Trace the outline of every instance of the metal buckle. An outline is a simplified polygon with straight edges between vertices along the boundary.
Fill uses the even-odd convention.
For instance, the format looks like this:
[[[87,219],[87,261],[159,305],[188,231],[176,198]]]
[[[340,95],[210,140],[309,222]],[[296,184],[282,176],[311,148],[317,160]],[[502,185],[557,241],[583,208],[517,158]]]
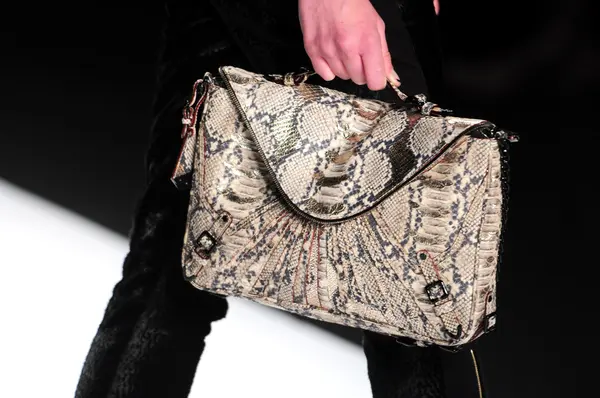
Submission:
[[[449,293],[447,288],[443,281],[438,280],[426,285],[425,289],[430,301],[433,303],[435,303],[448,297]]]
[[[487,333],[492,331],[495,330],[496,325],[497,321],[496,312],[493,312],[485,316],[484,321],[484,332]]]
[[[215,238],[207,231],[203,231],[200,235],[196,242],[195,252],[201,257],[205,259],[209,257],[210,253],[216,248],[217,242]]]
[[[445,330],[446,334],[452,338],[454,340],[459,340],[462,335],[463,329],[462,330],[462,325],[459,324],[457,327],[456,333],[453,333],[451,332],[447,329]]]

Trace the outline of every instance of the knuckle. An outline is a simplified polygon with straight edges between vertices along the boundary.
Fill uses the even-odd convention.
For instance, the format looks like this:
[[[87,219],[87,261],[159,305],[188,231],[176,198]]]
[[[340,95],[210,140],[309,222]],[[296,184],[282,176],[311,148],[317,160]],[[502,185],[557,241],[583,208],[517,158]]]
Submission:
[[[304,42],[304,46],[305,50],[309,56],[317,55],[319,51],[319,47],[315,39],[311,39],[309,40],[305,40]]]
[[[381,39],[378,32],[375,30],[370,30],[364,37],[364,41],[365,41],[367,45],[372,46],[374,45],[381,46]]]
[[[339,36],[336,41],[337,46],[343,53],[347,54],[355,52],[357,48],[357,42],[352,36],[348,35],[342,35],[344,36]]]
[[[335,58],[336,56],[336,51],[333,45],[321,45],[319,49],[319,51],[323,56],[324,58],[328,59]]]

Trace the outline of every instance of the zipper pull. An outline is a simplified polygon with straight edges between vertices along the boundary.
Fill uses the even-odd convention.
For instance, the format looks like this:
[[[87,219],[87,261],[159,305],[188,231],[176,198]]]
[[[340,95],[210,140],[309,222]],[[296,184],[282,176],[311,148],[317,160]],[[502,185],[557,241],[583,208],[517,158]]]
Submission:
[[[178,190],[189,190],[191,186],[194,161],[196,149],[196,142],[198,118],[199,111],[206,98],[208,90],[208,85],[211,80],[210,74],[207,73],[204,78],[195,82],[191,98],[187,101],[183,110],[182,121],[182,129],[181,133],[182,143],[178,158],[170,180]]]
[[[497,138],[500,139],[508,141],[510,143],[518,143],[520,139],[519,137],[516,133],[503,129],[496,128],[494,132],[495,133]]]
[[[414,105],[421,114],[427,116],[431,115],[434,116],[449,116],[453,114],[453,110],[442,108],[437,104],[430,102],[424,94],[418,94],[406,97],[403,101],[409,104]]]

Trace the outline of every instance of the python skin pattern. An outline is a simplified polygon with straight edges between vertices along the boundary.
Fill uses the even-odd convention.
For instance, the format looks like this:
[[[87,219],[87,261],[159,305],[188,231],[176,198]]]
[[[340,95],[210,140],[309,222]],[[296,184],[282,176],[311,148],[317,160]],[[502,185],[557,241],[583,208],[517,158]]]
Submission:
[[[206,75],[203,111],[193,121],[193,136],[186,141],[176,173],[193,170],[187,226],[182,259],[185,277],[197,288],[228,296],[237,296],[308,317],[411,339],[421,345],[459,346],[474,340],[495,323],[496,295],[496,275],[503,218],[503,192],[501,181],[501,151],[498,139],[484,133],[496,127],[487,121],[445,116],[435,116],[373,100],[363,99],[311,84],[285,85],[239,68],[222,67],[222,83]]]

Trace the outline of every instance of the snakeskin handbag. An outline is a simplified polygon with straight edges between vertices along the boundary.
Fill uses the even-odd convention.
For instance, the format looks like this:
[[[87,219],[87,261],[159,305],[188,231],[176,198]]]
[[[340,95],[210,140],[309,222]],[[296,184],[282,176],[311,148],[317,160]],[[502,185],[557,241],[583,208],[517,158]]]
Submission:
[[[418,345],[434,344],[451,349],[464,345],[494,328],[496,321],[496,278],[506,214],[508,180],[507,145],[517,139],[487,121],[454,117],[420,95],[409,98],[397,89],[403,103],[395,104],[361,98],[305,82],[310,73],[264,76],[233,67],[222,67],[218,78],[207,74],[195,84],[190,100],[184,109],[181,153],[172,180],[181,189],[191,189],[182,261],[185,278],[197,288],[221,295],[238,296],[303,316],[387,334]]]

